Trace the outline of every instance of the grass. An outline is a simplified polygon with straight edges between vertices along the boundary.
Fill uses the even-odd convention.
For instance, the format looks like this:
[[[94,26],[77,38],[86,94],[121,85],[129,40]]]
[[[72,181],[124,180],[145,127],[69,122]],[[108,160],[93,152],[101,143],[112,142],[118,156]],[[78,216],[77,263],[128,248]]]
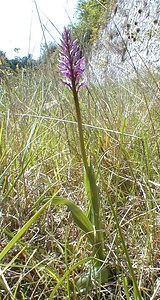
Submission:
[[[135,275],[142,299],[156,299],[160,298],[159,290],[160,258],[159,254],[160,226],[159,200],[160,186],[159,178],[160,170],[159,157],[160,137],[159,120],[160,112],[159,99],[160,95],[159,82],[159,76],[149,72],[134,80],[120,83],[108,82],[98,85],[89,82],[89,92],[85,87],[80,91],[79,95],[87,157],[91,160],[94,167],[102,201],[101,206],[101,212],[105,244],[105,258],[101,265],[109,267],[113,274],[112,280],[104,283],[92,271],[95,259],[86,232],[82,233],[75,224],[68,209],[60,205],[51,205],[50,199],[54,196],[68,199],[76,204],[86,213],[87,207],[87,195],[84,187],[83,166],[80,153],[79,140],[74,110],[72,95],[59,81],[53,67],[49,62],[33,70],[27,70],[25,74],[21,71],[17,74],[6,75],[1,84],[0,119],[0,200],[1,204],[0,219],[0,273],[0,299],[135,299],[139,299],[135,289],[132,273],[125,254],[123,243],[127,249],[128,256]],[[83,278],[86,285],[78,289],[76,281]],[[87,272],[91,273],[87,283],[84,277]]]

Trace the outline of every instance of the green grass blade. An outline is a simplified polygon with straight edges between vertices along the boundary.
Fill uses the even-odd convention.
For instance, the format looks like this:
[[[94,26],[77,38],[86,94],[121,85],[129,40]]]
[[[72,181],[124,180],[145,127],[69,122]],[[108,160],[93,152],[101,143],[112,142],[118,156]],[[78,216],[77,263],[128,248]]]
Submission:
[[[52,269],[45,266],[44,267],[45,271],[55,280],[56,280],[58,284],[60,281],[60,279],[55,272],[52,271],[54,270],[50,270]]]

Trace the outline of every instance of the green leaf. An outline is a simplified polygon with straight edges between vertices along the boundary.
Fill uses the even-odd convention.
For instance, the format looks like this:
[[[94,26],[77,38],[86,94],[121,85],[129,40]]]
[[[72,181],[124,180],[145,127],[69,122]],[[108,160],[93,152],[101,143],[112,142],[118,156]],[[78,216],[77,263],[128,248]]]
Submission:
[[[52,201],[54,205],[59,205],[57,204],[65,205],[67,206],[69,210],[72,214],[72,216],[75,222],[82,231],[87,234],[87,236],[93,246],[94,242],[94,229],[92,224],[89,219],[85,214],[76,204],[71,201],[67,199],[65,199],[61,197],[54,197],[53,201]]]

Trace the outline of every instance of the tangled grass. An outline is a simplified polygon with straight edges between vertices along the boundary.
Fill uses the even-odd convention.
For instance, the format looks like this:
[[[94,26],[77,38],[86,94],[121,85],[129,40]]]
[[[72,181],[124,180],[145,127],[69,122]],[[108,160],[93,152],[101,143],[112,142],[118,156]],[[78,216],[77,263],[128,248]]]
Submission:
[[[87,195],[85,191],[83,173],[83,166],[80,153],[79,140],[72,96],[69,90],[62,86],[52,66],[49,62],[33,70],[19,71],[18,75],[6,74],[1,84],[0,95],[0,199],[1,206],[0,217],[0,299],[138,299],[126,259],[114,214],[111,208],[112,204],[131,260],[142,299],[159,299],[160,258],[159,250],[160,230],[160,218],[159,205],[160,183],[159,179],[160,169],[160,130],[159,126],[160,108],[159,101],[160,97],[159,76],[149,73],[143,75],[138,79],[122,83],[109,81],[102,85],[98,85],[92,82],[88,84],[89,89],[82,88],[79,95],[87,157],[92,160],[102,201],[101,206],[101,212],[105,245],[105,258],[102,265],[109,267],[113,275],[111,280],[104,283],[99,281],[90,270],[90,280],[78,289],[77,282],[87,271],[92,269],[94,258],[92,254],[92,250],[87,238],[74,223],[68,210],[60,205],[54,206],[50,203],[44,207],[47,200],[55,195],[71,200],[75,203],[85,212],[87,208]],[[22,233],[20,237],[14,240],[18,232]]]

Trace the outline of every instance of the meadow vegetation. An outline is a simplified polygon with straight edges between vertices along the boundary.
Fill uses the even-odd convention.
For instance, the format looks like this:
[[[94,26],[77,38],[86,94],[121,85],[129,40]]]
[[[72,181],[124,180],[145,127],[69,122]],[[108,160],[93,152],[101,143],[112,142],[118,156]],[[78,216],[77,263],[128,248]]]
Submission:
[[[46,60],[42,60],[35,66],[19,70],[17,73],[6,70],[1,80],[0,91],[0,276],[0,299],[105,299],[159,299],[160,275],[160,213],[159,209],[160,201],[160,129],[159,125],[160,111],[160,97],[159,74],[148,71],[144,74],[138,74],[132,80],[117,82],[109,79],[102,83],[92,78],[86,72],[87,86],[80,89],[79,97],[87,159],[92,162],[97,184],[101,198],[100,214],[104,239],[104,258],[101,262],[102,269],[109,268],[111,275],[107,281],[96,276],[94,268],[97,258],[85,232],[81,231],[67,206],[61,205],[57,199],[69,199],[87,215],[88,205],[88,198],[84,176],[84,169],[81,153],[73,96],[71,92],[59,79],[56,54]],[[126,257],[127,252],[140,294],[137,293],[131,270]],[[86,281],[85,274],[89,274]]]

